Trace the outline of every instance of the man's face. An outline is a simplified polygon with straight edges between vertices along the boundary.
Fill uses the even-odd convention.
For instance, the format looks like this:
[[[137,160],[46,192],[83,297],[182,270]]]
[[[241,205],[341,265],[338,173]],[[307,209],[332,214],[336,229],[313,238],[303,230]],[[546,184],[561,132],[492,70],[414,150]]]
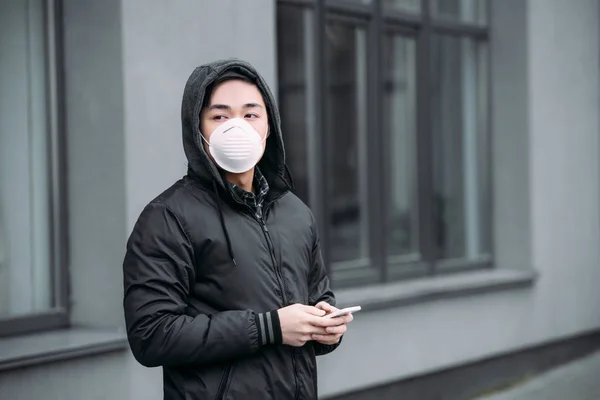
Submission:
[[[254,84],[239,80],[230,80],[221,83],[215,87],[212,92],[209,104],[201,113],[201,124],[200,129],[206,141],[210,142],[210,137],[215,129],[221,124],[232,118],[244,118],[258,132],[263,140],[267,134],[268,120],[267,110],[261,94],[259,90]],[[208,145],[204,142],[205,149],[209,155]],[[263,143],[263,152],[265,147]]]

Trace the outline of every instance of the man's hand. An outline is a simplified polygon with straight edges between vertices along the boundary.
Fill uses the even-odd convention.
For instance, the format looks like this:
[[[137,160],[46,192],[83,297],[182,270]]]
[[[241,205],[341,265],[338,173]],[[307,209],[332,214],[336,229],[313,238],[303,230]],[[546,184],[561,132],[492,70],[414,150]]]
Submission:
[[[276,312],[278,312],[282,333],[283,343],[290,346],[299,347],[303,346],[306,342],[312,340],[314,335],[319,335],[330,336],[328,330],[344,324],[343,318],[322,318],[327,312],[320,308],[298,304],[294,304],[280,309]]]
[[[352,322],[353,318],[352,314],[346,315],[334,318],[329,318],[332,320],[340,320],[338,325],[325,328],[325,333],[316,333],[312,335],[312,339],[322,344],[329,345],[333,345],[338,343],[341,337],[347,330],[346,324]],[[325,315],[338,311],[338,309],[325,302],[320,302],[314,307],[325,312]]]

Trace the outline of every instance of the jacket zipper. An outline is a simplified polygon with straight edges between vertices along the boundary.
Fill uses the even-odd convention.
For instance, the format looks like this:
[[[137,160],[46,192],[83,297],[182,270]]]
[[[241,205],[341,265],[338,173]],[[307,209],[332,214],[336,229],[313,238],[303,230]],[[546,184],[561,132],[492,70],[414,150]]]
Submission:
[[[269,251],[273,265],[274,266],[278,283],[282,292],[282,298],[285,306],[287,306],[288,301],[287,296],[285,285],[283,278],[281,269],[276,260],[274,245],[273,244],[270,233],[263,217],[259,221],[268,245]]]
[[[228,365],[224,371],[220,382],[215,400],[224,400],[225,391],[228,383],[231,372],[232,366]]]
[[[282,293],[283,307],[287,306],[288,301],[287,296],[285,285],[283,279],[282,272],[276,260],[275,251],[273,243],[267,226],[264,218],[266,215],[268,208],[272,203],[275,199],[264,206],[259,218],[251,207],[247,205],[246,206],[254,220],[258,222],[262,230],[265,237],[275,272],[279,287]]]
[[[288,302],[286,289],[281,268],[276,260],[275,251],[271,236],[264,218],[267,214],[268,207],[270,203],[263,208],[263,213],[260,219],[253,214],[260,224],[265,237],[276,274],[284,302],[284,307],[289,305]],[[297,376],[297,372],[295,354],[295,348],[290,348],[295,384],[295,395],[294,399],[298,399],[300,394],[299,391],[299,385]]]
[[[298,377],[296,365],[296,361],[295,354],[296,352],[295,348],[291,348],[291,356],[293,369],[295,384],[296,387],[294,400],[295,399],[296,400],[299,398],[300,394],[300,389],[298,381]]]

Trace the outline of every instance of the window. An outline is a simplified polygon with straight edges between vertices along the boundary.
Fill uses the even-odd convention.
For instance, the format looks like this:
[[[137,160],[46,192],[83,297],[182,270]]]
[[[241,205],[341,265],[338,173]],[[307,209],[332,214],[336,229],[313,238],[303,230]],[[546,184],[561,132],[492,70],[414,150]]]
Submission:
[[[432,39],[431,78],[431,115],[432,127],[434,194],[439,207],[436,221],[437,227],[436,254],[443,259],[474,259],[490,252],[490,240],[485,219],[489,212],[486,195],[488,191],[486,167],[487,162],[485,158],[488,145],[485,135],[479,134],[485,131],[485,117],[486,105],[485,82],[486,52],[485,43],[480,43],[470,38],[459,38],[450,36],[434,35]]]
[[[295,178],[297,195],[310,205],[319,222],[324,255],[335,285],[342,286],[370,283],[492,265],[490,155],[488,108],[488,31],[487,2],[483,0],[279,0],[277,13],[279,93],[283,129],[290,168]]]
[[[330,19],[326,26],[326,66],[328,73],[324,108],[325,114],[332,117],[325,119],[327,132],[330,137],[330,145],[327,149],[330,178],[329,184],[326,188],[330,208],[329,225],[331,241],[330,259],[339,268],[351,268],[369,263],[368,187],[367,144],[367,114],[361,111],[367,109],[367,85],[367,26],[357,25],[340,20]]]
[[[58,156],[60,148],[57,101],[56,28],[54,23],[56,7],[53,2],[42,0],[26,0],[0,3],[0,336],[35,330],[60,327],[67,323],[64,266],[63,236],[61,220],[64,208],[60,183],[61,160]]]

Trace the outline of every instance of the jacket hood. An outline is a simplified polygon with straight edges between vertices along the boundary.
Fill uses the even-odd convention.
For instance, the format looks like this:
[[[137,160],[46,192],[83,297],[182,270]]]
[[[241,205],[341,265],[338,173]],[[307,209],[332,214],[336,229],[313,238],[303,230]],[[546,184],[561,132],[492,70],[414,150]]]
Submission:
[[[250,63],[236,59],[226,59],[217,61],[197,67],[192,73],[185,86],[182,103],[182,123],[183,145],[188,162],[188,173],[206,184],[214,185],[215,183],[227,192],[233,195],[230,185],[226,184],[225,176],[209,157],[205,151],[200,131],[200,114],[208,88],[224,74],[231,72],[245,76],[257,86],[263,97],[268,112],[269,126],[269,135],[266,141],[266,148],[263,156],[257,165],[267,180],[272,190],[280,192],[293,188],[291,177],[285,163],[285,153],[281,127],[281,121],[275,98],[264,79]]]

